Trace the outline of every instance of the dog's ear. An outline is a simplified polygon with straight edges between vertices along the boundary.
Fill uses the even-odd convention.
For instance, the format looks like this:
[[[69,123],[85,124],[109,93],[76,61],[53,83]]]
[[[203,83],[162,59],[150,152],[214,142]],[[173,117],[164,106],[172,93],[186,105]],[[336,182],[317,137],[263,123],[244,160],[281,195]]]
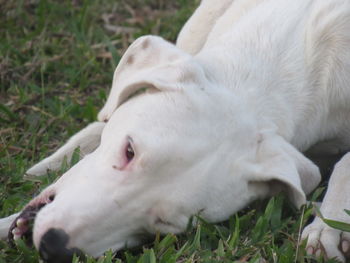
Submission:
[[[251,183],[269,183],[268,194],[272,194],[278,191],[285,191],[290,199],[298,208],[307,201],[305,195],[309,193],[319,184],[321,177],[318,167],[314,164],[284,139],[280,136],[272,132],[266,132],[260,135],[256,159],[257,165],[255,171],[252,172],[250,180]]]
[[[204,77],[204,74],[201,68],[194,60],[192,56],[184,52],[172,44],[159,37],[153,36],[145,36],[136,40],[128,49],[122,58],[114,73],[112,88],[106,103],[98,115],[99,121],[107,121],[119,106],[135,94],[145,90],[160,91],[167,90],[169,91],[180,90],[191,84],[195,84],[200,85]]]

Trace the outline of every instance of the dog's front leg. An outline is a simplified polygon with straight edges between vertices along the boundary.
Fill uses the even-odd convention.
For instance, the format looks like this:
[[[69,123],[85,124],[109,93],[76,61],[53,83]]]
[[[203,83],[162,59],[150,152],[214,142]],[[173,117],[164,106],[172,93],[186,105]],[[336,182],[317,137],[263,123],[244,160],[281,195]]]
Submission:
[[[60,169],[62,162],[66,157],[69,162],[73,154],[75,149],[79,147],[80,149],[80,156],[82,157],[87,154],[95,150],[100,144],[101,134],[105,124],[104,122],[94,122],[85,128],[74,135],[69,139],[67,143],[60,148],[54,153],[29,169],[26,173],[28,175],[34,175],[38,176],[46,174],[48,170],[54,171]]]
[[[16,213],[18,214],[14,214],[5,218],[0,219],[0,240],[5,239],[8,237],[8,232],[10,227],[13,222],[18,216],[21,213]]]
[[[350,256],[350,233],[337,230],[328,226],[317,216],[314,221],[304,229],[302,236],[303,239],[308,239],[307,244],[307,253],[318,256],[323,253],[328,258],[333,258],[335,257],[342,262],[345,262],[346,257]],[[350,216],[345,213],[344,209],[350,209],[350,153],[347,153],[336,165],[329,181],[329,185],[324,199],[320,208],[321,213],[325,218],[345,222],[350,223]]]

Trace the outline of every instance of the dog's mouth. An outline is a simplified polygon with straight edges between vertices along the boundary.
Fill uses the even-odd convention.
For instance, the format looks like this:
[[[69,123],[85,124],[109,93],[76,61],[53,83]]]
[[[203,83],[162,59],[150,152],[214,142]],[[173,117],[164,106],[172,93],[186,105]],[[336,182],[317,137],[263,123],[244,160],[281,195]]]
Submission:
[[[34,221],[35,218],[38,212],[41,208],[28,205],[21,213],[13,222],[9,230],[8,235],[9,242],[13,244],[16,240],[24,238],[25,240],[28,245],[32,245],[32,232]]]
[[[47,199],[45,198],[37,197],[26,206],[20,214],[13,222],[10,227],[8,234],[8,239],[10,244],[14,244],[15,241],[19,239],[24,239],[27,245],[32,245],[33,243],[32,238],[34,221],[38,212],[45,206],[49,203],[53,201],[54,197],[55,196],[51,195]]]

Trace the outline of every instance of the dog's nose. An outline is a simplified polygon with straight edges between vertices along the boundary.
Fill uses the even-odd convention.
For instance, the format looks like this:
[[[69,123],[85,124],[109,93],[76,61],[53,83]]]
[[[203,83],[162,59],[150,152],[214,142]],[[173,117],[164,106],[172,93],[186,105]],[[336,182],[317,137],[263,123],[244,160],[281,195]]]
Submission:
[[[68,249],[67,246],[69,239],[67,233],[60,229],[51,228],[45,233],[41,239],[39,249],[39,253],[41,257],[45,262],[50,263],[68,263],[72,262],[73,255],[75,254],[82,259],[83,253],[79,249],[75,248]]]

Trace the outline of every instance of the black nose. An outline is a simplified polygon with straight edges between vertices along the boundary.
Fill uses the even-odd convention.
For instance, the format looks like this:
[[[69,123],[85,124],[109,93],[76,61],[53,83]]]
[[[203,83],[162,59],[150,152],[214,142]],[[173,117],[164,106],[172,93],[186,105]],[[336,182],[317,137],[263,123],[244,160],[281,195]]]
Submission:
[[[80,250],[76,248],[72,248],[68,249],[67,246],[69,240],[69,236],[61,229],[51,228],[44,234],[40,242],[39,253],[43,260],[48,263],[71,263],[74,253],[82,259],[83,254]]]

